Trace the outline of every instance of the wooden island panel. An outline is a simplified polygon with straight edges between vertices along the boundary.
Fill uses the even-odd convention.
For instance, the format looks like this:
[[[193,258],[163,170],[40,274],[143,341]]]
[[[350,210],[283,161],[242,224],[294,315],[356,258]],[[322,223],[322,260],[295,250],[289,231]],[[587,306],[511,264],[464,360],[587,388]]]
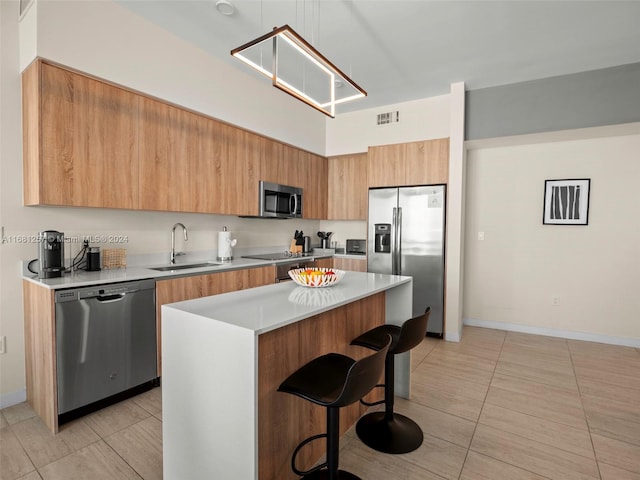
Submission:
[[[290,469],[290,462],[294,447],[305,438],[326,431],[326,409],[295,396],[276,391],[281,382],[301,366],[315,358],[331,352],[341,353],[359,359],[373,352],[364,348],[349,345],[353,338],[385,321],[385,293],[382,292],[324,313],[261,335],[258,339],[258,449],[259,455],[258,464],[260,480],[292,480],[297,478]],[[298,456],[298,468],[309,469],[325,452],[325,440],[321,439],[306,446]],[[340,410],[340,430],[343,435],[367,409],[359,403],[355,403]]]

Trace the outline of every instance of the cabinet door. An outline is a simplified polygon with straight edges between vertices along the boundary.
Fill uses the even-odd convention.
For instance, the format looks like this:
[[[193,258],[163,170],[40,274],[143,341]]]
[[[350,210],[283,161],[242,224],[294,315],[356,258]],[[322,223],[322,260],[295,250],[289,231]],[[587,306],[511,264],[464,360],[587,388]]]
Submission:
[[[58,67],[42,63],[40,74],[40,137],[41,141],[39,187],[40,194],[37,203],[41,204],[117,208],[138,208],[138,139],[137,135],[138,97],[133,93]],[[31,68],[37,69],[39,65],[35,64]]]
[[[405,185],[406,151],[406,144],[384,145],[383,146],[369,147],[368,154],[368,164],[367,175],[369,187],[375,187],[396,186]]]
[[[337,220],[366,220],[367,216],[368,189],[367,180],[367,153],[347,155],[328,158],[328,219]]]
[[[329,257],[327,258],[322,258],[315,260],[314,264],[316,264],[314,266],[318,268],[333,268],[334,266],[334,261],[333,257]]]
[[[384,146],[370,147],[368,153],[369,164],[368,173],[368,187],[399,186],[437,184],[447,184],[448,178],[449,138],[439,139]]]
[[[192,194],[190,181],[191,171],[190,160],[199,155],[200,149],[200,138],[198,116],[182,109],[148,98],[141,98],[140,122],[139,126],[140,142],[140,208],[144,210],[179,211],[195,211],[195,201]]]
[[[157,349],[158,375],[161,376],[161,306],[165,304],[240,290],[271,284],[275,283],[275,267],[271,266],[222,272],[210,274],[199,275],[156,281],[156,317],[158,337]]]
[[[221,213],[225,209],[229,208],[230,202],[225,197],[227,193],[224,178],[227,159],[227,138],[225,125],[215,120],[200,116],[197,121],[198,125],[199,147],[196,154],[189,158],[189,202],[193,212],[204,213]]]
[[[405,185],[411,185],[438,184],[447,184],[448,178],[449,138],[438,139],[411,143],[406,144],[406,150]]]
[[[333,262],[335,268],[350,271],[367,272],[367,262],[366,258],[360,259],[356,259],[340,257],[334,257]]]
[[[298,168],[300,172],[300,185],[304,190],[304,206],[303,217],[311,219],[323,219],[327,218],[327,186],[328,164],[326,158],[304,151],[299,150],[298,159]]]
[[[283,151],[284,145],[281,143],[271,139],[263,138],[260,160],[260,176],[259,180],[275,183],[285,183],[282,181],[285,168],[283,161]]]
[[[235,215],[258,215],[258,190],[260,171],[260,155],[262,147],[261,137],[241,129],[229,126],[222,125],[223,136],[227,151],[226,156],[222,161],[222,176],[224,180],[218,187],[222,191],[221,206],[216,209],[216,213]]]

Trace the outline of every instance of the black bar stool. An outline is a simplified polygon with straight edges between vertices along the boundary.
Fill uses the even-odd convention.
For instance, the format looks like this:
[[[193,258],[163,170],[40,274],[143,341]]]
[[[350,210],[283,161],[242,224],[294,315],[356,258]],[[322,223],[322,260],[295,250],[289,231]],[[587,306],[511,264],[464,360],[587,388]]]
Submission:
[[[319,479],[340,480],[361,480],[355,474],[338,469],[339,447],[339,409],[358,401],[375,387],[382,373],[385,362],[385,357],[392,340],[388,334],[381,342],[379,351],[362,359],[357,361],[347,356],[336,353],[330,353],[314,359],[300,368],[292,374],[279,386],[278,391],[292,394],[327,408],[327,432],[307,438],[300,443],[294,451],[291,461],[292,470],[298,475],[303,476],[303,480]],[[296,457],[301,448],[310,442],[320,438],[326,438],[326,461],[308,470],[299,470],[296,466]]]
[[[419,448],[423,441],[423,432],[417,424],[409,418],[393,411],[394,403],[394,355],[408,351],[421,343],[426,334],[428,320],[430,313],[430,307],[426,308],[425,314],[405,321],[402,326],[387,324],[369,330],[352,341],[351,345],[359,345],[378,351],[384,343],[384,337],[391,334],[392,342],[386,355],[385,366],[385,383],[377,386],[384,387],[384,400],[370,403],[360,400],[364,405],[371,406],[385,403],[385,412],[373,412],[365,415],[358,420],[355,431],[364,444],[375,450],[385,453],[398,454],[411,452]]]

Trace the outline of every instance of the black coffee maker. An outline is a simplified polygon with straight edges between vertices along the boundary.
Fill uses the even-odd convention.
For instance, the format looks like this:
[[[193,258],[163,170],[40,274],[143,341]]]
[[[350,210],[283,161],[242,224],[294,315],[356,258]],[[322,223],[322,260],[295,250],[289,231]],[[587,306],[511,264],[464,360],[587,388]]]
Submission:
[[[64,232],[50,230],[39,233],[39,278],[54,278],[62,276],[64,269]]]

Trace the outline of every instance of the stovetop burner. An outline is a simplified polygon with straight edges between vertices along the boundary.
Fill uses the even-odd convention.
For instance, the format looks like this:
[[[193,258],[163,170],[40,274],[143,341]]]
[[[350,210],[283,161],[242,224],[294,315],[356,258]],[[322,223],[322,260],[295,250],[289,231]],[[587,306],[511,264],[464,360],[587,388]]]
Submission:
[[[247,255],[243,255],[242,258],[256,259],[263,260],[270,260],[274,261],[276,260],[293,259],[307,257],[313,255],[310,253],[301,253],[279,252],[274,253],[261,254]]]

